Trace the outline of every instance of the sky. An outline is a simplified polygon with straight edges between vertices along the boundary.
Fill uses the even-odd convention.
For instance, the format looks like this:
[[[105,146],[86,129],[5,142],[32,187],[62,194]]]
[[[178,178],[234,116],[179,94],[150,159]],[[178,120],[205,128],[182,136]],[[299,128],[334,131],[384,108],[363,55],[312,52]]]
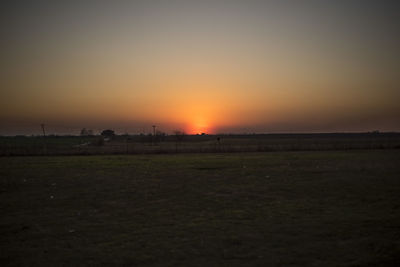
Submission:
[[[262,133],[400,131],[400,2],[385,0],[289,1],[223,0],[181,1],[174,0],[116,1],[2,1],[0,33],[2,38],[0,45],[0,135],[39,134],[43,123],[50,134],[78,134],[83,127],[97,131],[110,128],[120,133],[152,132],[152,125],[168,133],[178,129],[190,133]]]

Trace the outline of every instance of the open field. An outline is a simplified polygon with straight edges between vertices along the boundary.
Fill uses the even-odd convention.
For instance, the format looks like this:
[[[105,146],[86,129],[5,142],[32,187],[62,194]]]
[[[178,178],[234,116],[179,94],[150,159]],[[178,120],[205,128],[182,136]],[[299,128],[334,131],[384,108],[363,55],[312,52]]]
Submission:
[[[71,156],[47,157],[0,157],[0,237],[0,266],[40,266],[102,265],[232,266],[400,266],[400,150],[350,150],[345,151],[330,151],[206,154],[145,155]]]
[[[177,136],[125,135],[115,136],[110,140],[102,142],[102,136],[32,136],[0,137],[0,156],[31,155],[87,155],[110,154],[150,154],[183,153],[216,153],[239,152],[298,151],[344,150],[363,149],[400,149],[400,133],[333,133],[331,134],[273,134],[241,135],[193,135]]]

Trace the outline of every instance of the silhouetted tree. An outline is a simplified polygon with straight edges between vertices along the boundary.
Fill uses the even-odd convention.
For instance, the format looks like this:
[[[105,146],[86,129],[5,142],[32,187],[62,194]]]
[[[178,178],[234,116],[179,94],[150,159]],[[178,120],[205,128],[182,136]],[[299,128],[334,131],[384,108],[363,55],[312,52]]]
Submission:
[[[93,131],[89,129],[83,128],[80,133],[81,136],[91,136],[93,135]]]
[[[80,133],[81,136],[87,136],[88,134],[86,128],[83,128]]]
[[[101,133],[102,136],[106,137],[111,138],[115,136],[115,132],[113,130],[109,129],[105,130],[104,129]]]

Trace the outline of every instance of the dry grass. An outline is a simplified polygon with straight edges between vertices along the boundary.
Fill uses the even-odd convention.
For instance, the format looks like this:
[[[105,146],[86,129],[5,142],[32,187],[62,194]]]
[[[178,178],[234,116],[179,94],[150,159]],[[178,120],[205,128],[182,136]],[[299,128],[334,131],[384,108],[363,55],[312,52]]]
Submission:
[[[400,153],[395,150],[249,153],[225,154],[186,154],[164,155],[38,157],[0,157],[0,211],[1,251],[0,262],[2,266],[67,266],[84,265],[219,266],[397,266],[400,262]]]

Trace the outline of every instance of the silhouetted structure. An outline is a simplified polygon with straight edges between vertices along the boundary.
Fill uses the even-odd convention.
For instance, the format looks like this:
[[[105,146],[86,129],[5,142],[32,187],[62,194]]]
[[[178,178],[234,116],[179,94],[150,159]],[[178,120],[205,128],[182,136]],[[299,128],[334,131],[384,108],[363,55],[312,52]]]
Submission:
[[[43,124],[41,124],[41,126],[44,138],[46,136],[45,129],[45,125]]]

